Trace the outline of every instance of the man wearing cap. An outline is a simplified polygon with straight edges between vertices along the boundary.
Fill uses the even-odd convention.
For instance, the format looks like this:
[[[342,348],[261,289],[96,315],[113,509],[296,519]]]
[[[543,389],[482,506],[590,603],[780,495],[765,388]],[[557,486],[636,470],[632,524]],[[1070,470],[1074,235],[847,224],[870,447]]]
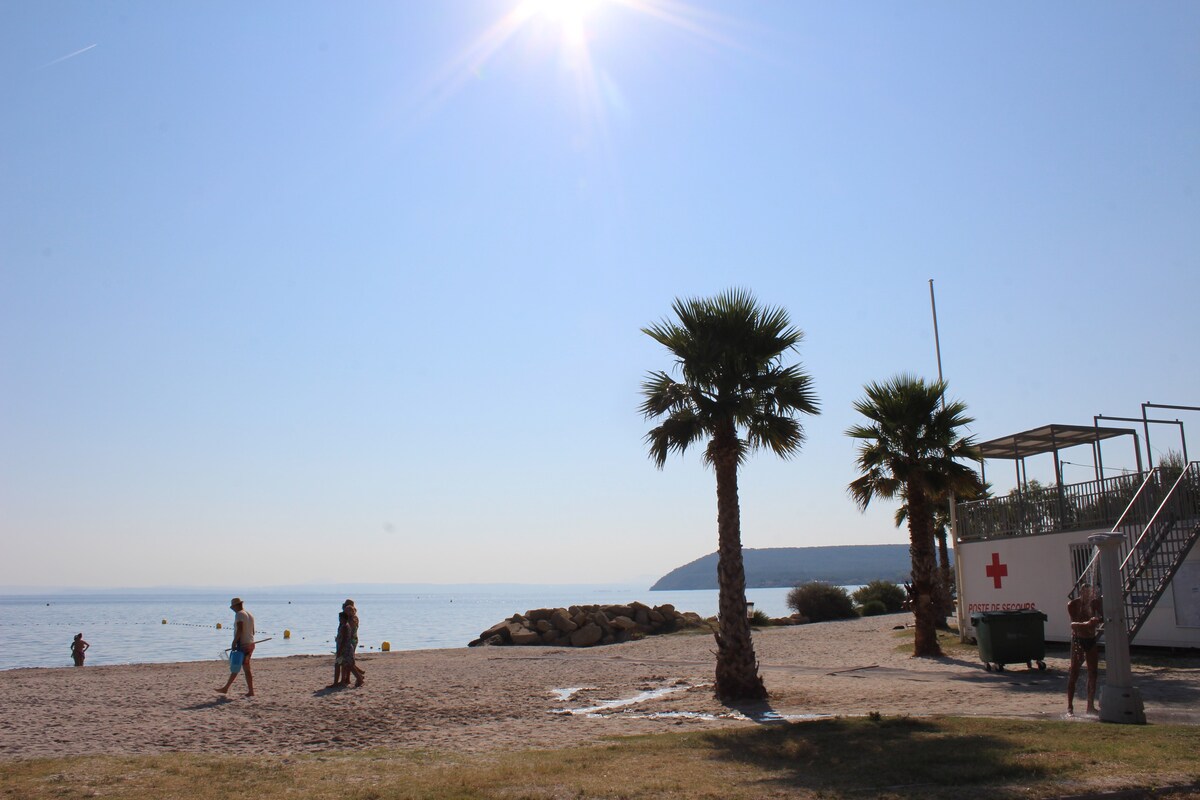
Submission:
[[[231,649],[241,652],[243,657],[242,668],[245,673],[247,688],[246,696],[254,696],[253,681],[251,667],[251,658],[255,645],[255,625],[253,616],[244,609],[243,601],[236,597],[231,600],[230,608],[235,612],[235,626],[234,637]],[[215,691],[223,694],[227,693],[237,675],[236,671],[231,673],[225,685]]]

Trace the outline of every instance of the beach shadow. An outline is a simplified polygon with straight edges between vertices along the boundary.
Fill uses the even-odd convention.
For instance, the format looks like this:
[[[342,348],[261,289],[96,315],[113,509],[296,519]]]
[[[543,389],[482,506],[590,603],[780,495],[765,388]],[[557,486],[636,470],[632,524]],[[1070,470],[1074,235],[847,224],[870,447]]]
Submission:
[[[331,687],[327,686],[314,691],[313,694],[314,697],[323,697],[339,693],[350,687],[340,685]]]
[[[189,706],[185,706],[182,710],[187,711],[196,711],[209,709],[218,707],[233,701],[227,696],[221,695],[210,700],[194,704]]]
[[[885,717],[869,720],[828,719],[766,726],[735,732],[714,732],[703,735],[714,749],[715,760],[756,767],[770,777],[762,783],[781,792],[803,791],[821,796],[886,796],[892,798],[928,798],[932,790],[971,785],[993,785],[1017,779],[1034,780],[1048,776],[1047,770],[1024,759],[1021,749],[993,735],[952,733],[940,721],[905,717]],[[993,791],[988,796],[1006,796]]]

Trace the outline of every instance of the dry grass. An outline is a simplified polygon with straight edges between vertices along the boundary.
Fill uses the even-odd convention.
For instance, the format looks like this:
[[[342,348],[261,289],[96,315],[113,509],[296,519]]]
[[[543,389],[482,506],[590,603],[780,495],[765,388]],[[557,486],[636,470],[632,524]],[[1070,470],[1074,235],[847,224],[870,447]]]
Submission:
[[[334,752],[313,756],[243,758],[184,755],[141,757],[92,757],[0,763],[0,797],[51,798],[115,797],[139,800],[176,797],[211,800],[233,796],[343,800],[501,798],[908,798],[933,800],[966,796],[1042,798],[1134,787],[1195,785],[1200,779],[1200,728],[1181,726],[1116,726],[1086,723],[949,718],[838,719],[727,731],[623,738],[602,745],[550,751],[528,751],[468,756],[410,751]]]
[[[978,660],[978,648],[976,644],[963,643],[957,630],[953,628],[947,630],[937,630],[937,639],[945,655],[950,656],[964,657],[973,660]],[[895,631],[894,636],[899,642],[896,647],[896,651],[910,655],[914,652],[914,631],[910,626],[901,631]]]

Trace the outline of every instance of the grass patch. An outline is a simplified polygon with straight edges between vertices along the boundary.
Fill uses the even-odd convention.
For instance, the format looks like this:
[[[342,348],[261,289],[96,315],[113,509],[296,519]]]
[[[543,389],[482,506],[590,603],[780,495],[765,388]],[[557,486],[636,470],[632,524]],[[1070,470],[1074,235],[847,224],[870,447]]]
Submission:
[[[0,797],[40,798],[117,797],[139,800],[167,797],[214,800],[235,794],[270,800],[301,797],[322,800],[533,798],[828,798],[886,797],[932,800],[965,796],[1040,798],[1120,788],[1192,784],[1200,781],[1200,728],[1184,726],[1132,726],[985,719],[878,717],[774,725],[723,731],[627,737],[598,745],[560,750],[464,755],[411,751],[338,752],[290,757],[241,757],[173,754],[139,757],[93,757],[0,763]]]
[[[959,632],[952,628],[948,630],[936,630],[937,640],[943,652],[948,656],[968,657],[974,659],[978,657],[978,645],[961,642]],[[914,632],[911,627],[894,633],[895,638],[902,641],[895,648],[897,652],[904,653],[911,656],[914,651]]]

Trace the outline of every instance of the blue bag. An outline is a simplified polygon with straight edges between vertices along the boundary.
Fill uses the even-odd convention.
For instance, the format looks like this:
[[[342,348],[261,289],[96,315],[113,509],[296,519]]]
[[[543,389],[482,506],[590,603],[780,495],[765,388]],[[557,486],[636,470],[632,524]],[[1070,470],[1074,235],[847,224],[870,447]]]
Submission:
[[[234,650],[230,652],[229,661],[229,665],[231,674],[237,674],[241,670],[244,658],[243,653],[239,650]]]

